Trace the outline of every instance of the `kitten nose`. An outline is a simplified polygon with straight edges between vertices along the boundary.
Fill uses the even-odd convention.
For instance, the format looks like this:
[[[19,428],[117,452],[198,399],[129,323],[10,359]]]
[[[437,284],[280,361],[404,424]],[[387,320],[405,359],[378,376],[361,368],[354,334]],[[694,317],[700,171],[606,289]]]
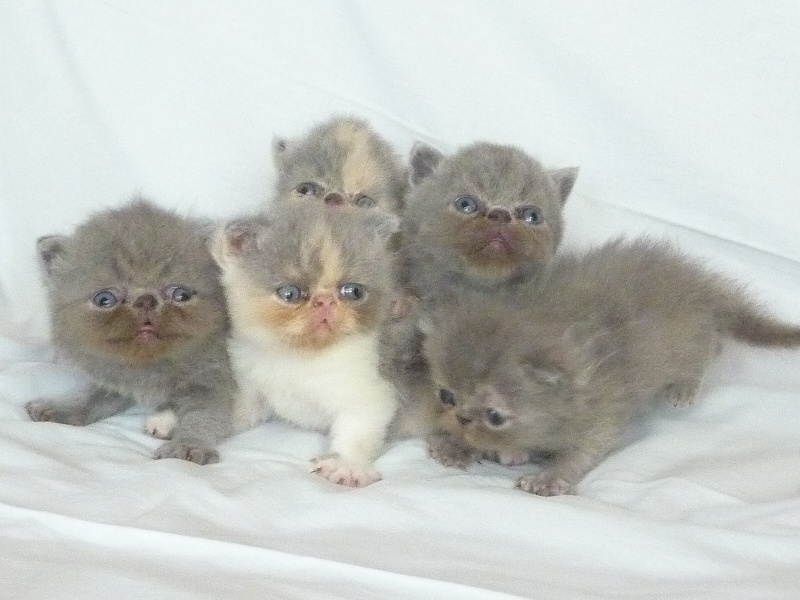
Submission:
[[[472,418],[462,415],[456,415],[456,417],[460,425],[464,426],[472,422]]]
[[[340,205],[344,205],[345,201],[344,197],[340,194],[336,192],[330,192],[324,197],[324,201],[326,204],[339,206]]]
[[[150,294],[143,294],[134,301],[133,306],[136,308],[147,310],[151,310],[157,306],[157,300],[154,295]]]
[[[486,217],[491,220],[500,222],[507,223],[511,222],[512,217],[510,212],[503,208],[493,208],[487,213]]]
[[[320,294],[322,295],[315,296],[311,299],[311,303],[313,307],[318,308],[323,307],[327,308],[332,306],[336,304],[337,302],[336,298],[330,294]]]

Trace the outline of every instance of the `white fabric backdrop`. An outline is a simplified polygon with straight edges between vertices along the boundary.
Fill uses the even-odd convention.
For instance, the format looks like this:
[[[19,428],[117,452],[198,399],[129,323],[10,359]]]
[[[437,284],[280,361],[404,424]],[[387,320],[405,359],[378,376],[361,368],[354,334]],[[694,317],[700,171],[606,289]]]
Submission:
[[[416,138],[449,150],[479,138],[517,144],[552,166],[581,165],[581,174],[567,210],[567,245],[586,245],[619,233],[666,235],[721,270],[751,283],[755,293],[784,318],[800,321],[800,143],[800,5],[793,1],[617,2],[330,2],[1,1],[0,8],[0,598],[505,598],[798,598],[800,579],[800,352],[755,350],[730,344],[711,368],[699,403],[685,411],[665,407],[630,434],[628,443],[585,478],[577,497],[530,497],[510,487],[519,469],[479,464],[464,474],[429,461],[420,440],[394,444],[378,462],[385,480],[363,490],[341,490],[307,473],[307,461],[325,445],[322,436],[271,423],[225,442],[221,464],[210,466],[147,459],[157,442],[141,433],[142,414],[126,414],[85,428],[29,423],[20,406],[39,395],[64,395],[82,384],[70,367],[53,363],[33,242],[39,234],[66,232],[93,212],[141,192],[166,206],[220,218],[248,211],[268,200],[273,174],[269,145],[273,134],[296,135],[336,111],[365,117],[405,155]]]

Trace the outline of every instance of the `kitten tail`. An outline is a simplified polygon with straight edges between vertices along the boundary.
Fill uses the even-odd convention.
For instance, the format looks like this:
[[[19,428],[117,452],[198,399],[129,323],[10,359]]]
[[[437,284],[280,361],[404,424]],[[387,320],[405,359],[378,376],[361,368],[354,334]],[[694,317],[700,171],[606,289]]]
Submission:
[[[779,320],[766,314],[757,306],[750,302],[729,297],[715,312],[719,330],[733,338],[746,343],[758,346],[766,346],[791,347],[800,346],[800,327]]]

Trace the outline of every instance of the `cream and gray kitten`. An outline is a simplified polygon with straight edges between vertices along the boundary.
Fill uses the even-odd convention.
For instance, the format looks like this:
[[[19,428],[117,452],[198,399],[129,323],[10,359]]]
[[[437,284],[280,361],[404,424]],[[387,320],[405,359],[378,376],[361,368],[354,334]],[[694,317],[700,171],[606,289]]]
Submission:
[[[396,391],[378,370],[378,332],[388,316],[394,287],[391,271],[391,254],[386,246],[399,225],[397,217],[382,211],[350,211],[307,203],[278,204],[266,215],[229,224],[216,238],[213,253],[219,263],[231,313],[232,329],[228,346],[231,360],[242,393],[236,404],[235,425],[240,430],[274,416],[306,428],[329,432],[330,452],[314,460],[314,471],[332,482],[354,487],[367,485],[381,478],[372,464],[382,449],[387,429],[397,407]]]
[[[295,140],[276,138],[273,143],[273,153],[278,175],[275,201],[309,200],[336,206],[355,206],[363,208],[378,208],[394,213],[399,212],[406,187],[406,172],[389,144],[371,128],[366,121],[348,117],[335,117],[314,127],[302,138]]]
[[[171,439],[156,449],[155,458],[179,458],[202,464],[219,461],[216,444],[231,432],[231,413],[235,388],[225,348],[227,321],[225,303],[216,265],[206,249],[202,225],[139,199],[123,207],[99,213],[77,228],[71,236],[52,235],[40,238],[37,244],[45,274],[51,312],[53,343],[91,378],[93,386],[87,395],[67,402],[40,400],[25,405],[31,419],[83,426],[119,413],[136,403],[170,416]],[[158,433],[155,425],[148,425],[152,434]]]
[[[430,453],[445,464],[463,466],[485,451],[508,457],[523,456],[532,451],[553,457],[542,472],[521,477],[517,487],[542,496],[573,492],[575,485],[617,445],[622,431],[636,414],[652,406],[655,398],[665,398],[679,406],[693,400],[704,372],[725,337],[756,345],[791,347],[800,345],[800,327],[785,324],[770,316],[748,298],[742,286],[708,271],[665,244],[642,239],[632,242],[615,241],[586,254],[558,256],[541,280],[514,293],[452,297],[449,305],[433,314],[424,346],[438,390],[438,424],[448,433],[431,437]]]

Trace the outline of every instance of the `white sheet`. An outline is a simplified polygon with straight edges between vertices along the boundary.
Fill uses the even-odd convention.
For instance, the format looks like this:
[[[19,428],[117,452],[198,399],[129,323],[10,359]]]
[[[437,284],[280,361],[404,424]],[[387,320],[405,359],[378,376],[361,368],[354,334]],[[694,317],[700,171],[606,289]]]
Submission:
[[[32,249],[36,236],[70,229],[89,214],[141,191],[166,206],[220,218],[241,213],[266,202],[273,177],[269,144],[273,134],[296,135],[336,111],[367,117],[404,155],[418,138],[448,150],[478,138],[517,144],[553,166],[582,165],[567,211],[567,245],[586,245],[619,233],[666,235],[725,272],[746,281],[778,315],[800,322],[800,205],[797,201],[800,115],[800,10],[794,1],[471,3],[467,2],[334,2],[33,1],[0,3],[0,597],[18,599],[81,598],[609,598],[797,598],[800,593],[800,353],[728,345],[710,370],[699,403],[685,411],[665,407],[630,433],[628,443],[587,476],[576,497],[538,498],[511,489],[517,470],[486,464],[459,473],[428,460],[421,440],[392,445],[378,463],[385,480],[362,490],[341,490],[309,474],[307,461],[325,446],[322,436],[272,423],[224,442],[222,463],[208,466],[148,459],[157,442],[141,433],[142,414],[126,414],[82,429],[28,422],[21,405],[36,396],[65,395],[81,381],[67,366],[55,363],[46,339],[44,300]]]

